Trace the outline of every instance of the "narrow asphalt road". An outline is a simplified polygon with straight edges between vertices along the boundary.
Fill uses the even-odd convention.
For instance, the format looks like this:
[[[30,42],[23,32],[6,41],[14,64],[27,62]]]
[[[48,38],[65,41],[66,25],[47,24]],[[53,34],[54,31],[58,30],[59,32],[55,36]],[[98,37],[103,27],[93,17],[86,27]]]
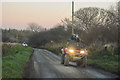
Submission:
[[[65,66],[61,64],[60,63],[60,57],[56,55],[49,51],[42,49],[34,49],[34,52],[32,56],[30,64],[32,64],[28,67],[30,67],[29,78],[115,78],[118,76],[113,74],[112,74],[108,72],[106,72],[102,70],[96,69],[90,67],[84,68],[78,67],[77,68],[76,63],[70,62],[70,66]]]

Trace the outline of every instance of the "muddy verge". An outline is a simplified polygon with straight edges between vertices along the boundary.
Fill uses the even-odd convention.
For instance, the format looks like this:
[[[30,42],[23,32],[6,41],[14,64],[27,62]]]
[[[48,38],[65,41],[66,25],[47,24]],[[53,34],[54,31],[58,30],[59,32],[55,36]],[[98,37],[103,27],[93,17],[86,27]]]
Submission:
[[[33,71],[34,68],[32,67],[33,65],[33,55],[34,51],[33,51],[29,58],[29,60],[26,64],[24,68],[24,71],[22,77],[25,78],[30,78],[31,74],[30,75],[31,71]]]

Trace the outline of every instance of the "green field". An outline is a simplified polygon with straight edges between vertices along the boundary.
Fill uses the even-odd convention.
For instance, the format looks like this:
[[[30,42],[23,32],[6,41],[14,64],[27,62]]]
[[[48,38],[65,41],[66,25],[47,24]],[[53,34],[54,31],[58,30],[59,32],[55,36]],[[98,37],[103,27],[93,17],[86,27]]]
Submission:
[[[3,53],[2,58],[2,77],[5,78],[22,78],[22,76],[24,69],[25,66],[27,61],[28,61],[31,54],[32,54],[33,50],[31,47],[23,47],[22,45],[18,44],[10,44],[6,43],[8,44],[3,44],[2,48],[3,52],[2,55]]]

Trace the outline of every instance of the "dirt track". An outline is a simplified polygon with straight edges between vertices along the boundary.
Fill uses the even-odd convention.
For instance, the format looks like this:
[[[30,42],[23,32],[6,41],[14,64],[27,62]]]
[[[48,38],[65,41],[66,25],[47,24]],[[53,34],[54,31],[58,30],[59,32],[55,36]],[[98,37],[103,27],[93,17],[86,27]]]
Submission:
[[[60,63],[60,57],[56,55],[49,51],[42,49],[33,49],[35,50],[32,56],[31,57],[30,62],[28,62],[28,64],[25,69],[26,69],[25,72],[26,73],[22,76],[25,78],[115,78],[118,76],[113,74],[112,74],[108,72],[102,71],[104,70],[94,69],[90,67],[84,68],[78,67],[77,68],[76,63],[74,63],[70,62],[70,66],[65,66],[61,64]]]

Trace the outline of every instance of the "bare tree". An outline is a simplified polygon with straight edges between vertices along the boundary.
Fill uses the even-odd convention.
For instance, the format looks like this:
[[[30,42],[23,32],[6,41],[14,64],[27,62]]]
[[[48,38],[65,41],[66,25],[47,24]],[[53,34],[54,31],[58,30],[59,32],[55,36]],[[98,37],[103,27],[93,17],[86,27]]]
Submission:
[[[118,5],[118,22],[120,22],[120,0],[117,5]]]
[[[113,13],[108,10],[98,8],[94,8],[90,7],[88,8],[84,8],[77,11],[75,15],[79,23],[80,26],[81,24],[80,28],[81,27],[86,30],[90,28],[92,26],[93,28],[93,26],[97,27],[98,25],[102,25],[103,26],[116,23],[117,19],[116,21],[117,16]]]
[[[35,32],[39,32],[44,30],[44,28],[43,28],[39,25],[35,23],[29,23],[27,29],[28,30]]]
[[[72,25],[71,27],[72,23],[69,19],[70,18],[66,18],[63,20],[61,20],[62,23],[65,28],[65,32],[66,31],[69,29],[71,29]]]
[[[112,11],[99,8],[91,7],[87,7],[89,8],[82,8],[75,12],[75,14],[74,19],[75,17],[74,22],[74,28],[83,30],[88,31],[89,29],[89,28],[93,27],[104,26],[108,26],[112,24],[116,24],[117,22],[117,14],[116,16],[117,10],[116,12],[114,11],[115,12]],[[71,21],[69,19],[65,18],[62,22],[64,22],[62,23],[68,26],[71,27]]]

